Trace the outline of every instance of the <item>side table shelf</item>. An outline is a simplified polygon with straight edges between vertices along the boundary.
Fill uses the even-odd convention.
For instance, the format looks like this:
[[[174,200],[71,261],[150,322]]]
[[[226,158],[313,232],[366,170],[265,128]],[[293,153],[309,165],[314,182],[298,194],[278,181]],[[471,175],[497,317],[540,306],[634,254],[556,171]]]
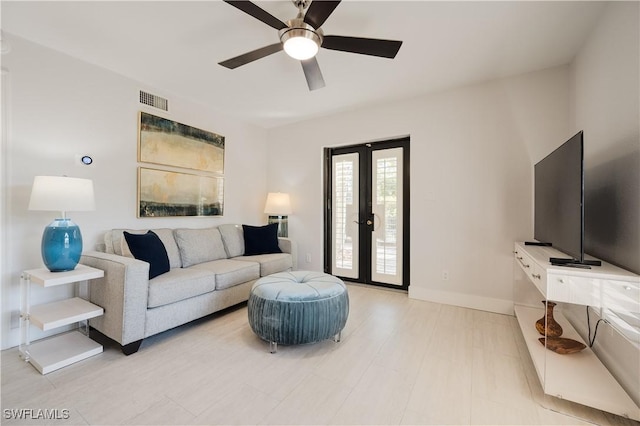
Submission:
[[[78,297],[31,307],[30,316],[30,323],[44,331],[103,315],[104,311],[102,308],[87,301],[79,297]]]
[[[102,352],[102,346],[88,337],[88,319],[103,315],[103,308],[93,304],[81,297],[75,297],[68,299],[32,306],[30,304],[31,285],[35,284],[45,288],[61,285],[74,284],[78,287],[76,293],[81,293],[80,283],[104,276],[104,271],[79,264],[73,271],[61,272],[51,272],[46,269],[36,269],[24,271],[21,278],[21,338],[19,351],[22,358],[32,364],[41,374],[45,374]],[[44,331],[80,322],[80,331],[66,332],[31,343],[30,338],[30,327],[35,326]]]

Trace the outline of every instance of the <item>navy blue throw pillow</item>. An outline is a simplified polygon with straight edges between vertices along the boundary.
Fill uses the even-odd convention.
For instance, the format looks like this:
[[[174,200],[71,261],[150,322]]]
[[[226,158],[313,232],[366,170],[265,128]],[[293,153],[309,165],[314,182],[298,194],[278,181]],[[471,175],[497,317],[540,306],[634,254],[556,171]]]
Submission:
[[[274,223],[268,225],[256,227],[257,226],[243,225],[245,249],[244,256],[274,253],[282,253],[278,245],[278,238],[277,234],[278,230],[278,223]]]
[[[136,259],[150,263],[149,276],[149,280],[169,271],[170,269],[169,261],[165,246],[155,232],[149,231],[145,234],[134,234],[124,231],[123,233],[126,241],[132,254]]]

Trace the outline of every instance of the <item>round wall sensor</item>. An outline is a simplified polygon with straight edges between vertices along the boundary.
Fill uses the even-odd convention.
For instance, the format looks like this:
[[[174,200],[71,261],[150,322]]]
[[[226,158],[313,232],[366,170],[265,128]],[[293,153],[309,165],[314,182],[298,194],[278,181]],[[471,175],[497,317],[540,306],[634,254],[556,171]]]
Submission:
[[[93,163],[93,158],[87,155],[86,155],[81,157],[81,162],[86,165],[89,165]]]

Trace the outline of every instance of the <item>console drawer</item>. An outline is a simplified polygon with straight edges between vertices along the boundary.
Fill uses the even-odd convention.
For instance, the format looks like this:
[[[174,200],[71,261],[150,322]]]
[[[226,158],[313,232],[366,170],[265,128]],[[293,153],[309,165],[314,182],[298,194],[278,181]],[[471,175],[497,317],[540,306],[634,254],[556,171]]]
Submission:
[[[616,311],[627,312],[638,314],[640,314],[640,286],[638,283],[619,281],[606,280],[602,282],[603,307]]]
[[[550,300],[558,301],[599,308],[602,304],[601,289],[601,280],[581,277],[577,278],[572,276],[560,274],[551,274],[547,277],[549,281],[547,287],[548,294],[547,297]]]
[[[516,246],[516,250],[514,252],[514,256],[518,264],[523,271],[529,276],[534,267],[534,263],[530,256],[520,250]]]
[[[523,271],[531,282],[533,282],[540,292],[546,297],[547,290],[546,289],[546,271],[536,263],[530,255],[526,253],[516,244],[514,252],[514,257],[518,265]]]

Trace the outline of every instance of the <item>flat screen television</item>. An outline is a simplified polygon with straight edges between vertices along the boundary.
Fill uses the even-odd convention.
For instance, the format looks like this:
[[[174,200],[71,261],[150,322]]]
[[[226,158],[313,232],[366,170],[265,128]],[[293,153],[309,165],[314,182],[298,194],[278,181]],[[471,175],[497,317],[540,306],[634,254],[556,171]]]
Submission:
[[[549,258],[552,264],[581,267],[586,267],[600,263],[586,260],[584,250],[584,150],[583,131],[580,131],[535,165],[534,170],[535,189],[534,206],[534,238],[539,242],[545,245],[550,245],[568,255],[571,258]]]

